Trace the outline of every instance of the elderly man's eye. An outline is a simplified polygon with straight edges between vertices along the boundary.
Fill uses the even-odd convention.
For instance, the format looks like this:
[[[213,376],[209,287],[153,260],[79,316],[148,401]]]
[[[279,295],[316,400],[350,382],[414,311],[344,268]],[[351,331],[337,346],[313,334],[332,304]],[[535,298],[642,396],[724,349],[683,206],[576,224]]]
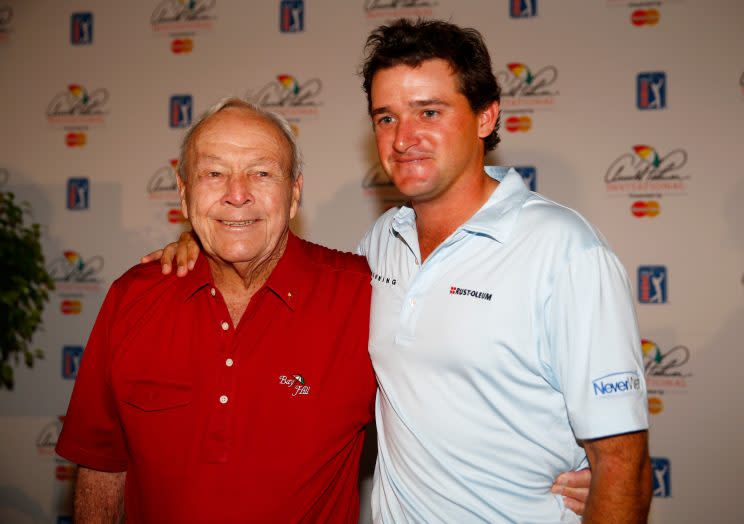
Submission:
[[[269,173],[265,171],[259,171],[255,174],[259,177],[268,177],[269,175]]]
[[[209,177],[217,177],[221,176],[221,172],[215,171],[210,171],[208,174]]]

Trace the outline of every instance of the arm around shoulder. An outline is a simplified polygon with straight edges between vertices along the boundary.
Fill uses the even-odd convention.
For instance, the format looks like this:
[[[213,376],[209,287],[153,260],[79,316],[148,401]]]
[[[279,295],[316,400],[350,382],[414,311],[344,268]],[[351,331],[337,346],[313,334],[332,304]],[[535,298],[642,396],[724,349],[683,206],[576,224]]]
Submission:
[[[74,501],[74,519],[75,523],[94,524],[108,524],[124,522],[124,489],[126,472],[107,472],[99,471],[80,466],[78,470]]]
[[[652,493],[652,477],[650,459],[648,449],[648,431],[638,431],[609,437],[582,441],[584,445],[592,470],[592,480],[583,520],[584,524],[599,523],[607,524],[620,523],[640,523],[647,522]]]

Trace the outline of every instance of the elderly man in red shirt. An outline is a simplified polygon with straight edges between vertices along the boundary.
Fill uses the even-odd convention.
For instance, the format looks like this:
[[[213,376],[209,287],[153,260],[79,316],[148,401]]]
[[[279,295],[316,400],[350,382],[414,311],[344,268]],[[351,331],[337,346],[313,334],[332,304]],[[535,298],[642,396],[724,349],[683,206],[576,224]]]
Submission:
[[[163,276],[158,263],[133,267],[112,285],[90,336],[57,448],[60,455],[80,465],[75,502],[76,522],[117,522],[125,511],[127,522],[282,522],[355,523],[359,518],[358,473],[365,426],[372,420],[376,385],[367,350],[370,291],[368,269],[364,259],[302,241],[289,232],[288,222],[297,213],[302,185],[299,151],[289,126],[281,119],[243,101],[231,98],[216,105],[187,133],[182,146],[178,184],[183,211],[201,242],[201,257],[188,277]]]

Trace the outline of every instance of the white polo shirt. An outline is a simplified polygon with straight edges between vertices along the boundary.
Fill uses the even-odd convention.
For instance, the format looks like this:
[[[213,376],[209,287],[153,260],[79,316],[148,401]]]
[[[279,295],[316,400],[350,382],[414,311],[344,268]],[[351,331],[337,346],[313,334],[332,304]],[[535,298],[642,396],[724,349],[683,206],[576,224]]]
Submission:
[[[549,489],[558,473],[586,466],[586,455],[576,440],[603,437],[647,428],[646,396],[640,342],[628,279],[622,266],[601,235],[576,212],[528,191],[518,173],[510,168],[487,168],[488,173],[501,182],[484,206],[444,242],[421,265],[414,211],[407,207],[390,210],[376,221],[359,246],[374,275],[369,347],[379,385],[376,407],[379,450],[372,497],[374,521],[397,524],[410,522],[451,524],[509,522],[544,523],[580,521]]]

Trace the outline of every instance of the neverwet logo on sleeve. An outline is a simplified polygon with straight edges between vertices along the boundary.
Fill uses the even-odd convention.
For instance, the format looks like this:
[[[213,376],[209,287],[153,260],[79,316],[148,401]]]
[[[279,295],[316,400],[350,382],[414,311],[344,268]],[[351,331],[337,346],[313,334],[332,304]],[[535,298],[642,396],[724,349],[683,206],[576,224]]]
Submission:
[[[610,397],[614,397],[642,391],[642,385],[640,377],[636,372],[630,371],[622,372],[612,373],[593,380],[592,384],[595,397],[600,397],[605,398]]]

